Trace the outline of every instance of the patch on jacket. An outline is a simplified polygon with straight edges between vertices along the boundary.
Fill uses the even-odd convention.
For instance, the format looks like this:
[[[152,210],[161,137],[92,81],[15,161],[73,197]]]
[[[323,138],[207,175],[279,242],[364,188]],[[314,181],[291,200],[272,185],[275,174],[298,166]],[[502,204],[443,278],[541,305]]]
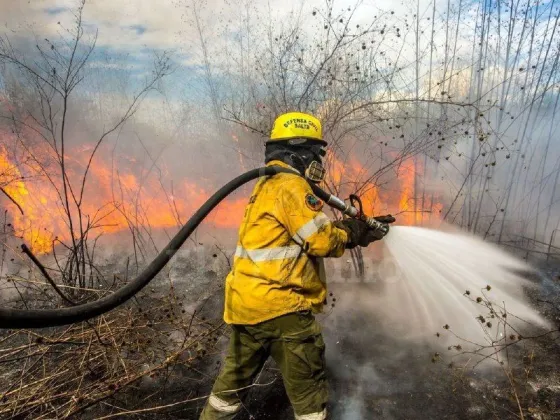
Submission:
[[[322,209],[324,202],[312,194],[308,193],[305,198],[305,202],[308,207],[312,210],[314,211],[318,211]]]

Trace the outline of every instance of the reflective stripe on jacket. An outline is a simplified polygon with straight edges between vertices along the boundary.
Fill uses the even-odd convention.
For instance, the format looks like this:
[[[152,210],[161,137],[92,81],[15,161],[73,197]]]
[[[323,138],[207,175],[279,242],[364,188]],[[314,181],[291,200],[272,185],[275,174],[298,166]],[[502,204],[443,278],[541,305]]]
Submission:
[[[321,311],[326,297],[326,285],[322,276],[322,257],[339,257],[343,254],[348,237],[345,231],[335,227],[321,210],[322,204],[318,202],[306,180],[295,174],[280,173],[271,177],[261,178],[255,186],[242,222],[233,267],[226,280],[224,320],[230,324],[256,324],[289,313],[302,310]],[[272,161],[268,165],[289,166],[279,161]]]

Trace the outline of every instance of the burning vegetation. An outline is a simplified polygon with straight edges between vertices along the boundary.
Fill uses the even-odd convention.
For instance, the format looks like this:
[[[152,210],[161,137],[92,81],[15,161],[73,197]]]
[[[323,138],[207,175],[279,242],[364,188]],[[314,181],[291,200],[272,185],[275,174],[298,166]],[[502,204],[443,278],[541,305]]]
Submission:
[[[276,114],[297,108],[320,116],[329,144],[324,189],[340,197],[358,194],[368,214],[393,213],[400,225],[439,226],[443,221],[495,243],[538,265],[548,264],[546,279],[533,279],[542,292],[531,296],[557,331],[558,325],[558,251],[560,150],[555,141],[559,97],[558,10],[554,3],[448,3],[409,3],[403,10],[364,10],[360,4],[341,10],[335,2],[302,7],[305,19],[288,18],[282,27],[263,22],[259,3],[242,2],[219,13],[197,0],[181,11],[190,21],[182,23],[195,41],[188,58],[161,49],[133,51],[149,58],[140,72],[100,53],[109,46],[85,1],[75,9],[63,10],[55,29],[32,41],[27,32],[0,34],[0,189],[2,193],[0,305],[21,309],[59,308],[100,299],[129,283],[214,191],[235,176],[262,164],[262,143]],[[243,189],[220,204],[186,244],[182,253],[130,302],[94,320],[62,328],[39,330],[0,330],[0,418],[183,418],[196,418],[219,366],[227,330],[221,320],[223,280],[231,265],[235,236],[250,193]],[[350,419],[374,416],[418,418],[468,415],[472,418],[554,418],[558,413],[558,379],[546,374],[558,363],[557,335],[538,334],[483,345],[483,349],[510,354],[498,360],[501,378],[479,377],[441,356],[469,351],[461,339],[435,352],[425,342],[397,338],[395,331],[407,332],[413,315],[395,298],[388,314],[365,306],[388,305],[377,297],[388,286],[369,274],[379,266],[379,257],[354,251],[331,271],[332,290],[326,322],[331,347],[335,418]],[[264,408],[249,404],[241,418],[261,418],[266,410],[286,419],[292,415],[274,367],[266,366],[249,401],[275,396]],[[484,312],[482,328],[497,330],[505,321]],[[455,331],[452,322],[430,333],[430,340]],[[19,251],[23,242],[39,260],[39,267]],[[443,310],[433,303],[424,307],[431,314]],[[410,317],[396,324],[395,311]],[[473,303],[491,307],[485,296]],[[235,25],[228,17],[243,13]]]
[[[182,180],[169,191],[154,177],[147,177],[143,174],[135,175],[135,158],[120,156],[117,168],[103,160],[88,161],[87,147],[79,150],[70,150],[64,162],[70,188],[75,189],[80,186],[70,180],[78,179],[87,168],[88,178],[84,194],[88,196],[81,209],[83,221],[95,237],[127,230],[131,225],[148,227],[152,229],[174,228],[196,211],[213,193],[208,187],[193,180]],[[52,253],[55,246],[70,241],[70,236],[64,208],[60,201],[60,187],[56,181],[56,164],[54,159],[44,159],[49,156],[48,150],[28,150],[16,157],[10,156],[5,148],[0,153],[0,181],[6,197],[12,202],[6,202],[10,222],[15,236],[24,240],[34,252],[39,254]],[[400,215],[399,222],[407,225],[430,220],[435,213],[435,220],[439,220],[442,204],[431,203],[432,197],[426,197],[424,204],[427,210],[423,211],[414,195],[415,163],[413,159],[405,160],[397,170],[397,176],[390,190],[378,191],[376,184],[369,179],[369,171],[353,156],[346,164],[332,154],[329,158],[328,184],[336,194],[347,196],[352,192],[359,192],[367,212],[390,212]],[[237,229],[246,204],[247,198],[225,199],[206,221],[217,229]],[[40,156],[43,161],[39,162],[36,156]]]

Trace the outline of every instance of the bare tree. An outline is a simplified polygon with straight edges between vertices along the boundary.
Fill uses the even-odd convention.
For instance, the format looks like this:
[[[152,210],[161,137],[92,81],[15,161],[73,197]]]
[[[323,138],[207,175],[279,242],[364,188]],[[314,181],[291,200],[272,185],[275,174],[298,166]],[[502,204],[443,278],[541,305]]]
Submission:
[[[10,121],[19,132],[24,133],[20,137],[20,145],[56,194],[64,219],[67,231],[65,235],[54,238],[52,249],[61,273],[63,283],[83,287],[93,284],[96,272],[93,266],[93,259],[97,237],[96,230],[103,225],[103,220],[108,214],[106,209],[101,208],[92,215],[84,210],[87,199],[87,187],[91,166],[103,142],[113,133],[120,128],[135,114],[146,95],[156,87],[158,82],[172,71],[169,56],[165,53],[155,56],[154,69],[143,85],[133,96],[124,110],[97,138],[91,139],[91,148],[84,160],[84,167],[80,174],[68,168],[68,139],[70,132],[72,100],[87,75],[87,64],[95,49],[97,33],[88,37],[84,32],[83,13],[85,4],[83,0],[75,12],[74,26],[65,31],[65,35],[58,41],[45,40],[36,45],[36,60],[31,60],[17,51],[8,38],[0,39],[0,61],[10,69],[19,72],[17,77],[29,84],[28,93],[32,96],[28,102],[2,118]],[[60,245],[65,251],[62,257],[56,254],[54,245]]]

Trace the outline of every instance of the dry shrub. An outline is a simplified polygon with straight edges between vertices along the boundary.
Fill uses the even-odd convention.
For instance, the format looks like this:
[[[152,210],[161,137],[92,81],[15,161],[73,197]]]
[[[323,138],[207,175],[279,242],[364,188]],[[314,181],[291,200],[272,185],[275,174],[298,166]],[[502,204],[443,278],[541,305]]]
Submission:
[[[223,322],[214,320],[207,321],[196,313],[190,314],[183,309],[181,299],[172,288],[163,296],[152,289],[134,299],[132,303],[97,318],[93,321],[47,330],[0,330],[0,418],[26,418],[33,419],[74,417],[123,391],[139,386],[143,382],[166,381],[174,366],[180,365],[189,368],[195,365],[208,353],[212,353],[216,343],[223,332]]]

